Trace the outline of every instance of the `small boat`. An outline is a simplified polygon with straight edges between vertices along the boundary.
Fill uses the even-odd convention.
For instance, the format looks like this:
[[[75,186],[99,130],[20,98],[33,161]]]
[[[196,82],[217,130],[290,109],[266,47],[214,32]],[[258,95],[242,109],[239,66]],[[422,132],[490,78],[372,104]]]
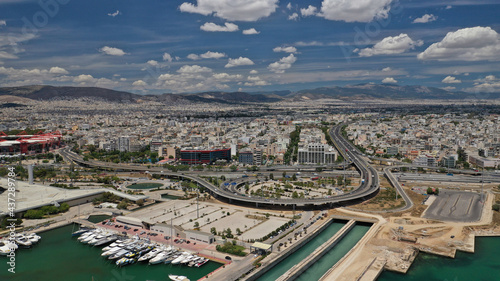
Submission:
[[[116,235],[113,235],[106,237],[100,240],[95,243],[94,242],[94,246],[101,246],[112,242],[116,240],[117,238],[117,236]]]
[[[196,264],[195,263],[195,267],[200,267],[209,261],[207,258],[204,258]]]
[[[41,238],[41,236],[40,236],[35,233],[31,233],[25,236],[31,243],[32,241],[32,244],[37,243],[38,243]]]
[[[175,254],[174,254],[170,256],[166,259],[165,259],[164,263],[167,264],[173,263],[171,262],[176,259],[176,257],[177,259],[179,255]]]
[[[122,257],[129,252],[129,251],[125,249],[122,249],[118,251],[114,254],[109,256],[108,259],[117,259]]]
[[[32,246],[32,242],[25,236],[22,234],[16,234],[15,237],[15,241],[17,245],[23,247],[28,248]]]
[[[118,266],[123,266],[135,263],[136,260],[132,258],[122,258],[118,260],[117,259],[116,264]]]
[[[0,241],[0,255],[8,255],[13,249],[13,251],[17,250],[18,246],[18,245],[9,241]]]
[[[123,249],[119,247],[115,247],[110,249],[109,250],[102,253],[101,256],[106,257],[113,255],[119,251]]]
[[[185,276],[183,276],[170,274],[167,276],[171,279],[169,280],[176,281],[191,281]]]
[[[142,256],[137,260],[140,262],[150,260],[163,251],[165,250],[161,248],[154,248],[154,249]]]
[[[87,238],[91,235],[94,235],[97,231],[95,228],[94,230],[90,230],[80,235],[81,236],[76,239],[81,242],[82,241]]]
[[[176,265],[176,264],[180,264],[182,261],[186,259],[186,258],[189,254],[185,252],[184,252],[171,262],[171,264]]]
[[[183,264],[187,264],[196,257],[193,255],[188,255],[179,263]]]
[[[149,263],[152,264],[156,264],[164,262],[168,257],[169,256],[169,252],[165,251],[163,251],[153,258],[149,260]]]
[[[92,230],[92,228],[89,228],[83,227],[77,230],[72,233],[72,236],[79,236],[87,232]]]

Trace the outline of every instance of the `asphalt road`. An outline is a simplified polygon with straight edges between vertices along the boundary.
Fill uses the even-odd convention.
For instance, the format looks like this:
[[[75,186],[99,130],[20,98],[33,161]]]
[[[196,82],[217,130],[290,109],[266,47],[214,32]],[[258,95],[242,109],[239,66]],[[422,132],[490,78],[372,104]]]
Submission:
[[[201,178],[195,175],[184,173],[175,173],[167,171],[160,167],[153,167],[149,168],[142,166],[138,166],[95,161],[84,161],[82,156],[70,151],[69,148],[63,149],[60,152],[63,156],[70,160],[83,166],[103,168],[118,170],[145,171],[171,176],[175,176],[191,180],[205,187],[216,197],[221,197],[227,199],[231,203],[250,203],[254,204],[258,207],[264,205],[279,206],[292,208],[305,206],[322,207],[328,206],[332,207],[336,204],[343,204],[350,201],[359,200],[363,200],[377,192],[379,188],[377,171],[374,168],[367,164],[356,149],[340,135],[340,130],[341,126],[337,126],[332,129],[330,133],[334,142],[338,149],[348,161],[354,164],[360,173],[362,180],[360,186],[349,193],[328,198],[306,199],[271,199],[256,197],[251,198],[217,187]]]

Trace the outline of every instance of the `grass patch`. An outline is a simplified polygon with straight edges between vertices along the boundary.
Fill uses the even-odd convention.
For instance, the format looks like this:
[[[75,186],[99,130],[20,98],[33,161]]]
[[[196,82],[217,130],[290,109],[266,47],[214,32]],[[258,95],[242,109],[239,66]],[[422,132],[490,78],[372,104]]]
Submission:
[[[226,242],[222,245],[218,245],[216,246],[216,250],[220,252],[227,253],[239,256],[246,256],[247,254],[245,251],[244,253],[245,247],[237,245],[236,246],[236,241],[231,242]]]

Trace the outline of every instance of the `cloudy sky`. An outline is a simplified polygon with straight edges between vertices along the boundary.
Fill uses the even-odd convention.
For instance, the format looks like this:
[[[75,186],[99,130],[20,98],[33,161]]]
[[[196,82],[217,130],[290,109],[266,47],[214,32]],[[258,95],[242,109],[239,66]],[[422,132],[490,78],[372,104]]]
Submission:
[[[478,91],[485,92],[500,91],[500,4],[498,0],[457,0],[453,1],[431,0],[316,0],[310,1],[242,0],[0,0],[0,86],[17,86],[35,84],[86,86],[97,86],[140,93],[193,92],[217,90],[230,91],[246,91],[297,90],[317,87],[365,83],[395,83],[401,85],[424,85],[451,90]]]

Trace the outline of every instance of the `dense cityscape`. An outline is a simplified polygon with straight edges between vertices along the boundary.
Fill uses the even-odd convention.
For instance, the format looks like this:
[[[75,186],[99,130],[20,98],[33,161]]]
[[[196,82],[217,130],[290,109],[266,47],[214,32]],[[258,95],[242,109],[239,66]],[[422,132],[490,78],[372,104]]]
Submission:
[[[500,245],[500,53],[499,4],[485,0],[470,1],[316,0],[307,2],[268,0],[178,0],[153,2],[127,1],[0,1],[0,280],[159,281],[215,280],[220,281],[298,281],[495,280],[499,277],[497,249]]]

